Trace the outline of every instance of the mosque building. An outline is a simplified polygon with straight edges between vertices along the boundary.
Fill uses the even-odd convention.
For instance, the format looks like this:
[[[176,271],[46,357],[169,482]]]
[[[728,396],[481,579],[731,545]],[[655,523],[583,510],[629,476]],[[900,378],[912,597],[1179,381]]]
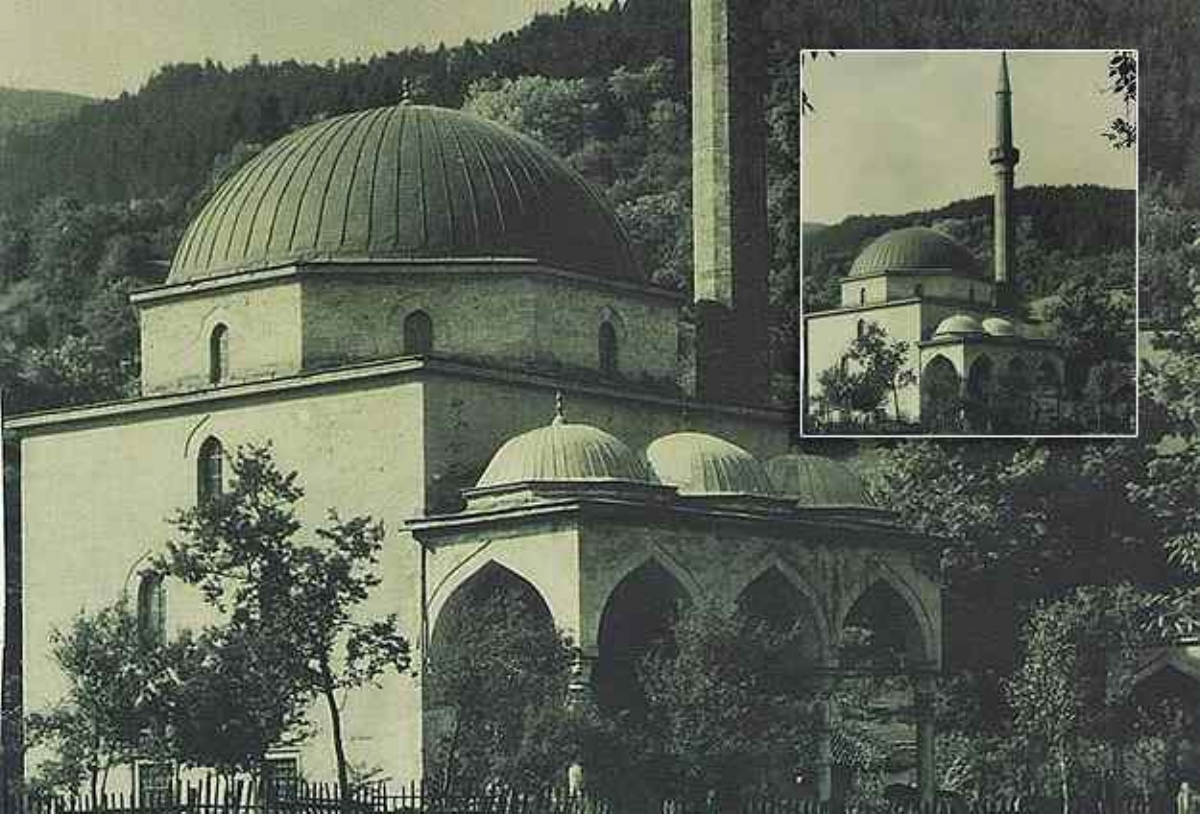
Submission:
[[[1020,153],[1013,143],[1010,78],[1006,54],[1001,55],[995,102],[995,145],[987,155],[994,172],[993,271],[990,279],[973,253],[953,238],[933,228],[917,226],[891,230],[868,244],[854,261],[841,286],[841,307],[804,315],[804,383],[806,411],[810,424],[840,420],[824,406],[820,373],[852,363],[845,357],[853,341],[873,322],[882,328],[889,340],[907,342],[911,380],[881,406],[891,421],[937,429],[939,424],[959,425],[964,404],[969,428],[987,433],[995,430],[989,419],[1008,382],[1023,387],[1030,395],[1025,426],[1051,425],[1060,411],[1063,356],[1044,324],[1023,318],[1013,267],[1015,217],[1012,211],[1014,176]]]
[[[148,564],[173,533],[166,518],[225,487],[231,455],[240,444],[270,442],[281,468],[297,471],[305,490],[300,519],[308,529],[324,522],[326,509],[383,520],[387,536],[370,612],[398,614],[418,665],[434,662],[447,619],[497,583],[527,593],[580,647],[574,688],[607,703],[674,604],[710,600],[750,608],[803,629],[804,662],[823,675],[837,675],[844,629],[876,623],[902,670],[915,678],[916,727],[908,731],[923,794],[933,795],[932,680],[941,662],[941,606],[937,575],[921,541],[871,500],[860,478],[840,461],[795,451],[796,415],[767,405],[765,143],[761,106],[761,33],[733,0],[695,0],[693,18],[696,353],[694,393],[679,389],[681,297],[651,285],[609,204],[565,164],[532,140],[458,111],[404,104],[332,117],[282,137],[223,183],[187,228],[164,285],[135,293],[142,339],[141,396],[129,400],[19,416],[5,426],[19,448],[25,710],[43,709],[61,696],[65,683],[49,652],[52,631],[126,593],[149,624],[171,633],[206,620],[200,597],[153,575]],[[342,714],[351,760],[399,783],[421,777],[435,719],[421,669],[348,694]],[[316,710],[317,735],[272,757],[281,769],[324,780],[336,775]],[[153,782],[155,765],[139,763],[110,781],[140,791]],[[815,779],[819,795],[831,794],[832,759],[827,732]]]

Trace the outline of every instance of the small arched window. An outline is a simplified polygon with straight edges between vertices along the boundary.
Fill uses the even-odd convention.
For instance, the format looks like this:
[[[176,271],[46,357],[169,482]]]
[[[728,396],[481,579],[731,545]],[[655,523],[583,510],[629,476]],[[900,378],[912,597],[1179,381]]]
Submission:
[[[203,503],[221,494],[223,490],[224,450],[219,440],[214,437],[209,437],[201,446],[197,462],[197,499],[199,503]]]
[[[598,353],[600,370],[607,374],[615,374],[618,369],[619,360],[618,353],[618,340],[615,327],[608,321],[601,323],[598,333]]]
[[[138,634],[144,643],[152,645],[162,645],[166,639],[166,592],[162,575],[155,572],[144,573],[139,582],[137,596],[137,624]]]
[[[426,312],[418,310],[412,312],[405,317],[403,325],[403,351],[405,355],[429,355],[433,349],[433,331],[432,320]]]
[[[917,298],[923,298],[923,286],[921,283],[917,283],[914,287],[913,292],[913,296]]]
[[[860,288],[859,293],[859,301],[860,305],[865,304],[866,300],[866,288]]]
[[[218,384],[222,382],[228,377],[229,369],[229,332],[227,326],[222,323],[214,327],[210,336],[209,353],[209,379],[211,384]]]
[[[857,322],[856,332],[858,337],[863,337],[866,332],[866,321],[860,318]]]

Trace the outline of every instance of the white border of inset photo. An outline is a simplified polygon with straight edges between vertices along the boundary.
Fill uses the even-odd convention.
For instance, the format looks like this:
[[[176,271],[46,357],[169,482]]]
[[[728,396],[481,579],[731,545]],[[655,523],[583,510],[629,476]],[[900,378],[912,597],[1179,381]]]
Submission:
[[[906,439],[939,438],[959,440],[971,439],[1056,438],[1101,439],[1129,438],[1138,436],[1140,418],[1138,409],[1140,395],[1141,355],[1138,338],[1141,311],[1139,286],[1140,244],[1140,177],[1138,165],[1140,161],[1140,138],[1135,138],[1133,145],[1129,148],[1133,163],[1134,198],[1133,295],[1133,371],[1134,379],[1132,413],[1133,411],[1132,432],[1061,433],[1057,432],[1004,432],[988,433],[977,429],[960,432],[922,432],[915,422],[912,431],[873,431],[869,425],[865,425],[862,433],[839,427],[830,431],[816,431],[809,425],[810,401],[808,344],[809,318],[818,314],[841,311],[848,307],[854,310],[862,306],[847,306],[843,303],[809,315],[805,302],[805,234],[806,210],[811,212],[811,207],[806,207],[806,186],[805,167],[806,163],[805,136],[806,121],[814,114],[805,110],[809,96],[806,81],[806,69],[812,54],[819,54],[818,60],[827,59],[836,64],[837,59],[846,57],[875,54],[948,55],[953,54],[994,55],[998,66],[1004,54],[1014,55],[1015,66],[1020,66],[1020,54],[1102,54],[1109,56],[1119,53],[1131,53],[1136,65],[1141,68],[1140,55],[1136,48],[1071,49],[1003,49],[999,48],[973,49],[894,49],[872,48],[848,49],[818,49],[806,48],[801,50],[799,86],[802,98],[798,129],[799,135],[799,155],[798,204],[799,220],[798,227],[799,268],[798,272],[799,342],[799,433],[801,437],[812,439],[852,439],[883,438]],[[995,172],[986,166],[990,163],[1005,164],[998,159],[994,163],[987,147],[995,154],[997,149],[1007,150],[1005,156],[1010,156],[1009,169],[1015,168],[1015,180],[1009,188],[1015,190],[1021,187],[1021,168],[1019,163],[1023,150],[1033,154],[1037,149],[1036,143],[1022,144],[1022,124],[1019,118],[1014,122],[1009,120],[1008,127],[1013,136],[1007,145],[988,145],[980,147],[980,165],[991,176]],[[988,282],[984,294],[988,299],[973,307],[974,286],[970,286],[972,299],[962,299],[965,310],[992,311],[998,316],[1004,312],[995,308],[995,295],[990,292],[998,289],[998,279],[990,269],[979,276],[981,282]],[[993,99],[998,90],[996,84],[988,84],[979,88],[979,104],[987,104],[989,134],[995,125],[993,121],[999,114],[991,112],[997,107]],[[1022,76],[1015,67],[1012,72],[1012,97],[1018,96],[1023,92],[1036,92],[1036,87],[1028,76]],[[1026,322],[1027,329],[1026,336],[1015,334],[1036,350],[1039,343],[1039,337],[1034,336],[1037,322]],[[817,116],[824,106],[835,106],[849,103],[845,98],[821,98],[819,92],[816,104]],[[923,321],[918,315],[917,341],[923,344],[933,339]],[[927,209],[935,209],[955,202],[961,198],[951,198],[928,207],[921,203],[914,203],[910,211],[915,212]],[[1140,97],[1135,95],[1131,108],[1126,111],[1126,119],[1138,123]],[[980,187],[977,194],[965,196],[963,200],[985,196],[996,198],[995,186],[989,185]],[[917,291],[902,300],[905,305],[919,304],[923,295],[923,286],[916,284]],[[917,405],[922,401],[920,375],[920,366],[918,362],[915,381],[909,387],[915,390]],[[868,307],[878,308],[893,300],[891,294],[885,291],[882,299],[867,303]],[[856,251],[860,255],[875,240],[888,232],[884,232],[863,243]],[[1065,378],[1065,366],[1059,354],[1058,377],[1061,383]],[[1059,353],[1043,335],[1040,340],[1048,352]],[[1028,351],[1008,351],[1007,358],[1023,358]],[[966,378],[956,370],[960,389],[966,387]],[[1103,92],[1102,77],[1097,76],[1097,93]],[[880,212],[884,216],[900,216],[908,212]],[[1012,286],[1012,297],[1019,297],[1019,286]],[[1019,222],[1020,216],[1019,210],[1011,220],[1012,225]],[[929,146],[935,155],[939,149],[936,143]],[[992,203],[991,218],[995,218],[996,203]],[[1067,183],[1087,184],[1092,182],[1081,180]],[[1104,132],[1097,131],[1094,138],[1101,139]],[[1015,255],[1017,247],[1013,246],[1009,256]],[[1006,230],[1011,241],[1013,229]],[[971,104],[973,100],[964,100],[962,104]],[[914,395],[910,392],[907,396],[910,402]],[[846,324],[851,327],[852,323],[848,317]],[[959,341],[965,349],[968,343]],[[862,212],[864,216],[877,213]],[[897,405],[900,416],[904,412]],[[891,231],[897,231],[900,227],[894,227]],[[951,297],[942,305],[949,304]]]

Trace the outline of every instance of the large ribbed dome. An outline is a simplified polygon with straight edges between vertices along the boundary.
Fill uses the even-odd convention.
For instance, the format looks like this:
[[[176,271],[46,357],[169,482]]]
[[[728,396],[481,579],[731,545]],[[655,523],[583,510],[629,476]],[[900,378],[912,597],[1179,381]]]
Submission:
[[[172,284],[301,261],[378,260],[528,260],[604,278],[643,282],[644,278],[612,209],[582,178],[535,141],[460,111],[402,104],[344,115],[307,126],[273,143],[222,184],[186,231],[167,279]]]
[[[626,481],[649,482],[650,478],[642,462],[625,443],[605,431],[584,424],[568,424],[557,417],[552,424],[526,432],[507,441],[495,454],[477,484],[480,488],[531,482],[596,481]]]
[[[967,248],[950,237],[936,230],[924,227],[908,227],[888,232],[872,242],[861,252],[852,265],[850,276],[865,276],[889,272],[958,274],[976,276],[980,274],[980,267],[976,259]]]
[[[874,502],[870,497],[863,480],[846,465],[824,456],[805,454],[796,452],[773,457],[766,464],[766,470],[775,488],[780,494],[795,498],[800,505],[811,507],[874,507]]]
[[[662,484],[678,487],[680,494],[749,494],[770,495],[773,491],[770,480],[760,462],[748,452],[735,444],[714,436],[695,432],[680,432],[658,438],[649,445],[646,451],[646,457],[654,474]]]

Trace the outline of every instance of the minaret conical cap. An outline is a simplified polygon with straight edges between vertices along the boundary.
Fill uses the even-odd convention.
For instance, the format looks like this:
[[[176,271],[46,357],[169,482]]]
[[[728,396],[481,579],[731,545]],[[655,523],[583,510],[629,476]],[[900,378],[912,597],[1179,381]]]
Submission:
[[[996,93],[1011,93],[1011,87],[1006,52],[1002,52],[1000,62],[997,89]]]

